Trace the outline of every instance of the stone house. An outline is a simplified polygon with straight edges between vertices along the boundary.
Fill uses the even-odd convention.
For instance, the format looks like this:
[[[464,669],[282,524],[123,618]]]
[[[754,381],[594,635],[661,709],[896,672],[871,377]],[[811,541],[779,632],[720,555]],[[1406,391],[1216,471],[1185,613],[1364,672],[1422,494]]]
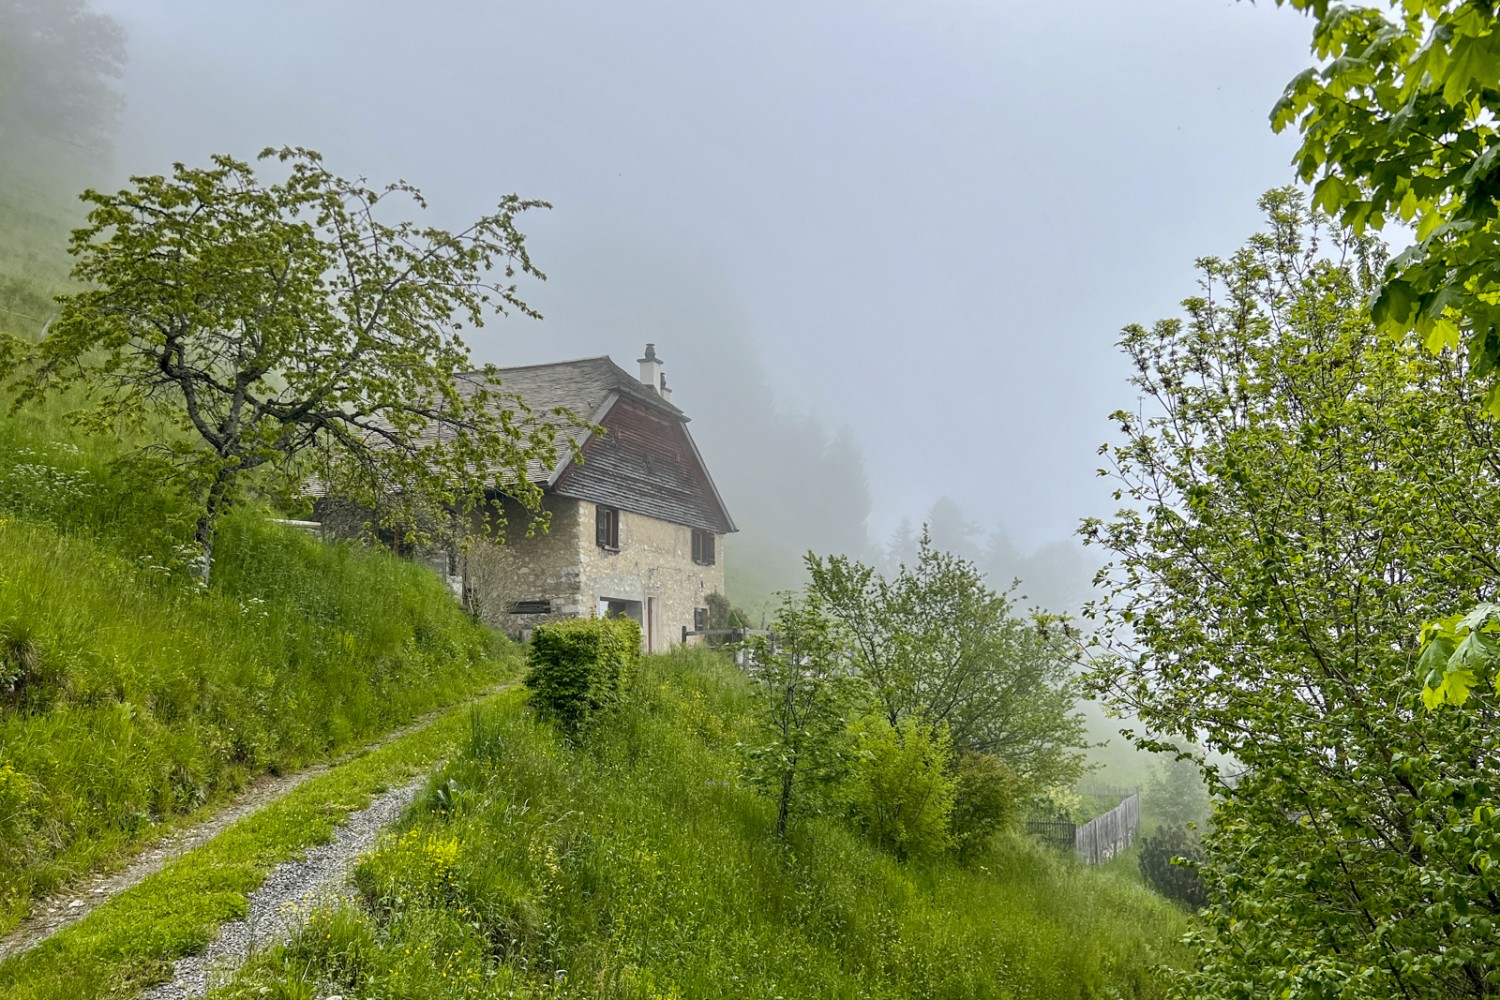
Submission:
[[[555,468],[537,468],[530,474],[544,489],[543,508],[551,518],[547,530],[527,535],[527,515],[516,506],[502,510],[508,522],[503,545],[479,538],[453,560],[466,601],[484,620],[520,638],[539,622],[577,616],[623,614],[641,623],[645,650],[658,652],[684,641],[684,633],[707,626],[707,596],[724,588],[723,538],[736,529],[687,427],[689,418],[672,402],[654,345],[648,344],[636,378],[605,356],[499,370],[504,391],[516,393],[537,413],[563,406],[601,428],[603,433],[577,432],[578,458],[567,448]]]

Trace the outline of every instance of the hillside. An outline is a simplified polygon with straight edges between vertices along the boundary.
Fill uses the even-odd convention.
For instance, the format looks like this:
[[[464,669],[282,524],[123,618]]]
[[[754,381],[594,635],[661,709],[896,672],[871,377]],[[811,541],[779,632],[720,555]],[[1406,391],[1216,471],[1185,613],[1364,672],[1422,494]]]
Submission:
[[[149,466],[119,464],[118,444],[67,434],[53,417],[0,417],[0,697],[0,934],[16,924],[35,897],[155,839],[180,816],[214,805],[258,774],[280,772],[357,746],[424,712],[488,687],[514,671],[511,649],[471,622],[439,580],[424,569],[367,548],[318,541],[270,522],[265,512],[247,506],[226,522],[211,592],[199,593],[186,568],[192,519],[182,498],[154,483]]]
[[[441,768],[405,819],[357,869],[355,903],[287,915],[307,922],[290,946],[257,955],[220,996],[515,997],[1162,997],[1163,966],[1179,965],[1183,914],[1141,887],[1132,874],[1089,870],[1024,839],[1006,834],[962,863],[946,855],[904,862],[870,845],[835,807],[774,837],[775,807],[744,781],[744,745],[755,733],[747,679],[727,661],[703,651],[646,659],[625,701],[583,747],[564,740],[525,710],[518,695],[473,718],[466,748]],[[426,712],[473,695],[516,673],[517,650],[473,623],[428,570],[361,546],[325,543],[274,523],[269,510],[248,503],[227,516],[219,535],[211,588],[203,592],[191,572],[193,505],[134,443],[152,439],[149,430],[125,429],[128,443],[70,427],[66,399],[0,417],[0,929],[13,929],[38,897],[107,868],[218,806],[250,781],[350,751]],[[119,961],[91,949],[80,979],[125,997],[161,974],[160,957],[188,952],[264,874],[256,851],[245,851],[224,908],[184,904],[177,915],[133,921],[118,914],[145,903],[128,898],[98,914],[111,939],[86,928],[9,967],[19,988],[45,988],[25,968],[64,968],[78,941],[111,940]],[[32,337],[63,279],[51,252],[0,258],[7,331]],[[213,852],[185,857],[180,885],[228,870]],[[49,216],[1,204],[0,214],[43,232]]]
[[[1162,995],[1158,965],[1175,963],[1183,915],[1128,879],[1088,870],[1021,839],[1004,838],[965,865],[946,859],[902,863],[872,847],[832,814],[798,824],[785,843],[773,835],[774,808],[742,782],[739,743],[750,737],[749,684],[731,664],[700,652],[646,658],[626,704],[584,747],[570,745],[512,701],[508,709],[474,718],[468,747],[439,772],[406,820],[358,870],[359,903],[314,910],[292,944],[257,959],[215,997],[358,995],[362,997],[1009,997],[1013,998],[1154,997]]]

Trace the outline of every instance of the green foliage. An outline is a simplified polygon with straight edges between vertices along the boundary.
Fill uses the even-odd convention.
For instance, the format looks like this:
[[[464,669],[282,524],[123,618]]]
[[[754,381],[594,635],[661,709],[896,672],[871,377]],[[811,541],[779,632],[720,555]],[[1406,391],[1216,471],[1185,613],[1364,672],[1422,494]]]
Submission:
[[[1358,231],[1397,220],[1414,228],[1415,243],[1390,262],[1374,295],[1371,315],[1378,326],[1397,335],[1412,331],[1432,351],[1466,346],[1472,376],[1489,382],[1483,405],[1492,416],[1500,414],[1500,273],[1500,130],[1495,126],[1500,97],[1493,81],[1500,76],[1500,15],[1487,5],[1451,0],[1405,0],[1348,8],[1316,0],[1279,0],[1314,16],[1313,48],[1322,64],[1294,78],[1271,116],[1277,131],[1295,123],[1304,137],[1297,165],[1303,181],[1316,181],[1314,201]],[[1469,689],[1480,679],[1500,680],[1494,669],[1487,628],[1471,628],[1469,621],[1489,621],[1493,607],[1482,604],[1469,614],[1448,615],[1423,627],[1423,697],[1429,709],[1466,702]]]
[[[1208,904],[1207,890],[1197,868],[1205,859],[1201,838],[1180,821],[1160,824],[1156,831],[1142,840],[1138,862],[1142,878],[1159,894],[1195,910],[1201,909]]]
[[[1418,661],[1419,671],[1425,671],[1422,695],[1425,706],[1432,710],[1443,704],[1461,706],[1468,701],[1471,691],[1481,678],[1489,678],[1500,693],[1500,672],[1495,671],[1497,655],[1497,636],[1500,632],[1500,605],[1483,603],[1464,614],[1452,615],[1423,626],[1421,637],[1421,655]]]
[[[600,714],[616,704],[640,657],[641,635],[639,623],[625,617],[597,619],[571,619],[541,624],[534,630],[527,654],[529,669],[523,683],[531,691],[530,704],[573,736],[585,734]]]
[[[248,164],[220,155],[205,169],[176,164],[172,176],[137,177],[117,194],[85,191],[89,221],[72,235],[73,277],[88,287],[61,297],[62,312],[38,345],[10,344],[23,361],[12,376],[25,402],[77,386],[85,396],[77,417],[99,432],[139,427],[149,417],[169,424],[154,443],[199,501],[195,541],[203,549],[205,577],[218,518],[240,495],[244,475],[260,468],[266,489],[317,474],[333,494],[382,512],[385,523],[411,532],[434,520],[433,511],[480,506],[497,483],[530,510],[539,510],[540,492],[525,476],[528,461],[554,462],[557,426],[499,387],[492,368],[469,373],[469,352],[457,330],[509,309],[535,316],[511,283],[518,272],[537,277],[514,219],[540,204],[511,196],[459,234],[383,219],[388,201],[403,196],[422,208],[421,192],[402,182],[375,189],[334,175],[307,149],[262,152],[286,168],[281,182],[262,182]]]
[[[778,802],[776,832],[784,837],[793,813],[817,812],[825,788],[842,777],[845,763],[845,715],[857,700],[863,686],[855,676],[847,652],[847,638],[828,615],[815,595],[801,599],[787,594],[772,623],[773,637],[751,636],[744,646],[750,675],[757,691],[763,730],[754,744],[745,748],[752,782],[772,794]]]
[[[1155,999],[1162,996],[1155,965],[1178,960],[1183,914],[1138,885],[1066,863],[1017,838],[1003,837],[963,866],[942,855],[901,864],[831,815],[799,821],[784,840],[768,838],[776,804],[740,781],[736,747],[760,731],[758,692],[736,667],[706,650],[646,657],[629,700],[603,721],[588,747],[576,746],[522,712],[487,712],[476,721],[473,738],[434,778],[431,787],[451,789],[447,807],[429,793],[360,868],[361,905],[318,914],[287,947],[260,952],[214,999],[343,995],[375,1000],[451,1000],[462,997],[571,998],[695,998],[892,1000],[912,998]]]
[[[716,591],[707,595],[705,600],[708,610],[708,627],[714,630],[744,628],[752,627],[747,613],[731,604],[728,598]]]
[[[908,717],[893,725],[884,716],[870,716],[854,726],[855,747],[845,791],[860,826],[874,843],[902,858],[930,856],[948,848],[952,842],[949,829],[958,782],[950,772],[953,764],[952,742],[945,726],[932,727]]]
[[[1027,810],[1035,817],[1049,820],[1083,823],[1095,815],[1094,807],[1085,801],[1085,797],[1071,786],[1053,784],[1032,790],[1027,799]]]
[[[1025,789],[1022,780],[999,759],[987,754],[963,752],[957,755],[953,771],[956,784],[950,823],[951,837],[960,857],[969,857],[992,840],[996,834],[1016,826],[1020,818]]]
[[[1071,783],[1083,769],[1084,720],[1077,710],[1077,687],[1065,649],[1065,625],[1046,619],[1028,621],[1014,614],[1010,598],[990,589],[972,562],[936,549],[924,532],[914,565],[903,565],[889,578],[846,556],[806,557],[812,588],[849,635],[860,675],[869,681],[880,710],[893,725],[912,717],[932,726],[946,725],[958,749],[994,754],[1031,784]]]
[[[1277,131],[1295,123],[1304,138],[1296,164],[1302,180],[1315,183],[1313,201],[1357,232],[1399,220],[1414,227],[1417,242],[1391,262],[1375,295],[1372,311],[1376,325],[1398,334],[1413,331],[1433,351],[1466,343],[1474,377],[1488,377],[1500,361],[1500,244],[1496,241],[1500,183],[1500,133],[1494,118],[1500,110],[1500,51],[1495,10],[1462,0],[1398,0],[1359,6],[1331,5],[1325,0],[1276,0],[1314,15],[1313,49],[1322,64],[1293,79],[1271,115]],[[1500,412],[1500,382],[1493,382],[1485,404],[1492,413]]]
[[[1123,440],[1105,450],[1123,507],[1111,519],[1086,522],[1083,533],[1114,556],[1090,681],[1159,738],[1146,745],[1163,750],[1192,743],[1233,759],[1243,776],[1231,793],[1208,766],[1217,801],[1202,868],[1210,904],[1195,932],[1198,957],[1178,994],[1201,1000],[1271,996],[1365,998],[1491,996],[1500,973],[1500,864],[1493,799],[1500,739],[1495,692],[1476,686],[1465,713],[1426,713],[1409,683],[1418,639],[1412,625],[1493,588],[1498,557],[1497,422],[1484,418],[1481,394],[1463,360],[1380,334],[1364,306],[1380,271],[1382,249],[1371,240],[1324,228],[1292,191],[1264,198],[1269,226],[1231,257],[1200,260],[1204,293],[1185,302],[1186,317],[1126,330],[1122,342],[1142,401],[1116,414]]]

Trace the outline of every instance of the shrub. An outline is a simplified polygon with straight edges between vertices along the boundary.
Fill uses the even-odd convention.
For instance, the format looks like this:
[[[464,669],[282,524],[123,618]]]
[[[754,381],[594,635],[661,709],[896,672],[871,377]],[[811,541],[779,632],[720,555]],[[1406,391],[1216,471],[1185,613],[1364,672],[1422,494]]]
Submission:
[[[954,771],[956,786],[950,825],[952,840],[961,857],[988,841],[994,834],[1015,824],[1019,816],[1024,787],[1019,776],[993,755],[966,752],[959,756]]]
[[[951,741],[946,727],[932,727],[913,719],[904,719],[894,726],[882,716],[865,719],[856,729],[857,749],[848,783],[851,808],[873,842],[903,858],[930,855],[950,846],[949,824],[954,805],[957,781],[950,772],[952,760]]]
[[[42,653],[25,629],[0,624],[0,706],[7,703],[22,704],[36,693],[32,689],[42,677]]]
[[[1149,885],[1161,895],[1197,910],[1207,905],[1206,888],[1196,867],[1205,857],[1199,834],[1182,824],[1163,824],[1156,832],[1143,839],[1139,862],[1141,873]],[[1176,858],[1182,858],[1187,864],[1173,863]]]
[[[523,682],[531,692],[530,702],[540,713],[574,735],[584,732],[598,713],[614,704],[640,657],[641,637],[639,623],[623,618],[604,619],[575,619],[543,624],[535,629],[528,652],[529,670]]]

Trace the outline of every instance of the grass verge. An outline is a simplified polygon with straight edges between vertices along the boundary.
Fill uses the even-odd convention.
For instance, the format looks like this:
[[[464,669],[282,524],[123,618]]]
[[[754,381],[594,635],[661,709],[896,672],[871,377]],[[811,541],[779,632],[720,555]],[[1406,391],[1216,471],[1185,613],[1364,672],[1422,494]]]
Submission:
[[[1045,1000],[1161,997],[1161,967],[1179,962],[1184,915],[1131,881],[1093,871],[1016,836],[1001,837],[964,864],[946,856],[903,862],[874,847],[837,814],[803,819],[785,841],[774,836],[774,805],[742,782],[741,743],[749,733],[748,689],[742,674],[710,656],[647,657],[629,700],[579,747],[515,709],[477,716],[466,746],[439,772],[404,823],[356,868],[361,903],[318,910],[290,944],[260,956],[214,996],[219,1000],[304,1000],[336,994],[370,1000],[450,1000],[496,996],[636,1000],[667,998],[999,998]]]
[[[172,960],[203,949],[221,923],[244,915],[247,898],[271,868],[328,839],[343,816],[368,804],[371,796],[411,778],[445,756],[471,730],[472,705],[451,709],[428,726],[345,763],[312,780],[178,860],[28,952],[0,964],[0,996],[10,1000],[68,1000],[135,997],[148,985],[165,980]],[[494,712],[519,703],[520,693],[509,690],[482,702]]]

